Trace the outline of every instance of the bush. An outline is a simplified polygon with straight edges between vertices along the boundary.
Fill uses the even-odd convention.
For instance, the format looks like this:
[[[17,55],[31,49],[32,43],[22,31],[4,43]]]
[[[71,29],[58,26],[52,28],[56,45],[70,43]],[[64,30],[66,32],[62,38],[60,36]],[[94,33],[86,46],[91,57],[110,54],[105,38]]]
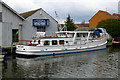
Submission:
[[[97,28],[105,28],[109,34],[113,37],[117,37],[120,36],[120,21],[119,21],[116,19],[106,19],[108,20],[104,20],[98,23]]]

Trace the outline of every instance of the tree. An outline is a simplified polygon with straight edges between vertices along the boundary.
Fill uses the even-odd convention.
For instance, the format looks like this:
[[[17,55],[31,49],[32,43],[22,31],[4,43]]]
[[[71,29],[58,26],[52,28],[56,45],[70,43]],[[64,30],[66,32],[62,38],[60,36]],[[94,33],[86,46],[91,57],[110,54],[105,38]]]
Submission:
[[[116,19],[106,19],[108,20],[104,20],[98,23],[97,27],[100,28],[105,28],[109,34],[113,37],[117,37],[120,36],[120,21],[119,21]]]
[[[66,26],[68,31],[74,31],[76,29],[74,24],[73,19],[72,20],[69,14],[68,15],[67,20],[65,22],[65,26]]]

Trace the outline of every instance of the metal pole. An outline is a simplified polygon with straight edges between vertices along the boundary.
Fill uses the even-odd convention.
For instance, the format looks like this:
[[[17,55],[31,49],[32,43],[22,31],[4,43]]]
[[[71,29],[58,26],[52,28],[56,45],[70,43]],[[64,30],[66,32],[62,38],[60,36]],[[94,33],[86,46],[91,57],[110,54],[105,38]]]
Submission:
[[[12,58],[12,54],[13,50],[12,51],[13,42],[11,42],[11,56]]]

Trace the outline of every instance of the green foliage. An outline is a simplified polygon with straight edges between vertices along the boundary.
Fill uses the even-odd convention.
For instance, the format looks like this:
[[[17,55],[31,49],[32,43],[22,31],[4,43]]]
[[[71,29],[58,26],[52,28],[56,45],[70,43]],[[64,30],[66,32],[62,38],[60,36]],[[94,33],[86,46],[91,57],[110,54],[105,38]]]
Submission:
[[[72,20],[69,14],[68,15],[67,20],[65,22],[66,28],[67,26],[67,31],[74,31],[76,29],[74,24],[73,19]]]
[[[112,42],[107,42],[108,45],[112,45]]]
[[[105,28],[109,34],[113,37],[117,37],[120,36],[120,21],[119,21],[116,19],[106,19],[108,20],[104,20],[98,23],[97,28]]]

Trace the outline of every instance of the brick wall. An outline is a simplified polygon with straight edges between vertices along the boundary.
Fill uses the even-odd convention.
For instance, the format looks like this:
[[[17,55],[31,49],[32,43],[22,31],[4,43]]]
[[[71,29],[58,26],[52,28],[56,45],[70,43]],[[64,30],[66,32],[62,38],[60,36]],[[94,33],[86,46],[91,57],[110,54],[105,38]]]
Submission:
[[[97,27],[97,25],[100,21],[108,19],[112,18],[111,17],[109,13],[101,11],[100,11],[94,15],[89,21],[89,27]]]

